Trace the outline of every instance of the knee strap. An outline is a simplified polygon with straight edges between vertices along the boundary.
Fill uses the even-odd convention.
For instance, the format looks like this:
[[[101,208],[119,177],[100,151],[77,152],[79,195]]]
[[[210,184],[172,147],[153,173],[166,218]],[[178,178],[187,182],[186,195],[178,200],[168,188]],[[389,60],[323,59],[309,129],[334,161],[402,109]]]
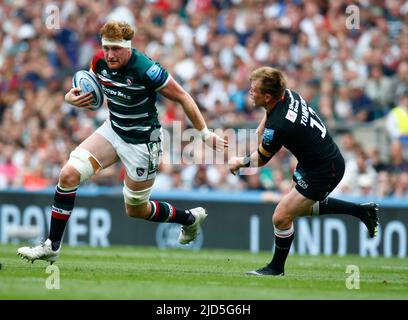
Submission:
[[[99,171],[102,167],[96,158],[88,151],[84,149],[80,148],[76,148],[70,153],[70,157],[68,161],[68,164],[74,167],[80,174],[80,183],[88,179],[93,175]]]
[[[149,200],[151,192],[153,187],[148,188],[143,190],[137,191],[132,190],[127,187],[125,183],[124,182],[123,192],[125,203],[129,204],[130,205],[139,205],[145,203]]]

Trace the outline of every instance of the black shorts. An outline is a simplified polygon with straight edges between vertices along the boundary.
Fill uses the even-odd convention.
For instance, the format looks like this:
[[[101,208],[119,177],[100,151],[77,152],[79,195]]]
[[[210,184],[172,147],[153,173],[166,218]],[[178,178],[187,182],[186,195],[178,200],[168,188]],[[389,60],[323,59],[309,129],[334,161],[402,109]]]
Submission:
[[[341,180],[344,174],[345,168],[345,163],[343,158],[340,154],[338,157],[324,165],[308,169],[303,168],[300,163],[298,164],[294,173],[293,178],[296,184],[295,189],[304,196],[309,199],[317,201],[322,201],[332,192]]]

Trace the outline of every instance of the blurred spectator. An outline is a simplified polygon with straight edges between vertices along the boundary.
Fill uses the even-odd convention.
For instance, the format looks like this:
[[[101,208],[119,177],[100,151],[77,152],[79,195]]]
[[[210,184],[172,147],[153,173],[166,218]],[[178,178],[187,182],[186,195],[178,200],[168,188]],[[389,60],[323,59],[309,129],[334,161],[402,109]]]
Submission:
[[[356,155],[356,159],[346,161],[346,167],[344,176],[337,188],[343,193],[348,194],[364,195],[368,195],[373,192],[372,188],[377,178],[377,174],[375,170],[369,162],[365,153],[360,150]]]
[[[0,163],[0,175],[2,183],[1,184],[3,188],[11,187],[16,179],[21,169],[13,160],[13,157],[16,151],[16,149],[11,145],[2,145],[0,148],[1,152]]]
[[[353,111],[352,104],[350,96],[350,90],[348,86],[344,85],[343,85],[338,88],[338,95],[336,100],[335,98],[334,109],[335,113],[339,121],[348,123],[353,121]]]
[[[379,150],[376,147],[369,152],[369,156],[371,164],[378,174],[379,173],[384,171],[388,171],[390,170],[390,166],[382,160]]]
[[[372,101],[366,94],[364,90],[364,83],[359,81],[355,81],[351,83],[351,102],[353,113],[353,120],[360,122],[366,122],[370,121],[374,119],[374,113],[375,109]]]
[[[198,165],[198,166],[197,170],[193,179],[193,183],[192,187],[196,189],[201,189],[208,190],[212,188],[212,187],[209,181],[207,173],[207,167],[204,165]]]
[[[393,100],[392,81],[389,77],[385,77],[382,70],[381,66],[373,66],[370,71],[370,75],[366,83],[365,90],[368,96],[375,104],[374,112],[375,112],[374,118],[379,118],[386,114],[388,110],[392,104]]]
[[[408,196],[408,172],[404,172],[398,176],[395,189],[394,196],[402,198],[407,198]]]
[[[182,176],[182,168],[179,166],[172,166],[171,175],[172,184],[172,188],[178,190],[188,190],[189,188],[188,186],[183,183]]]
[[[374,181],[372,179],[369,174],[363,173],[359,175],[357,180],[358,184],[358,189],[354,191],[353,192],[354,195],[365,197],[369,197],[373,195],[374,195],[374,184],[373,186]]]
[[[78,64],[79,50],[80,46],[79,37],[77,30],[78,26],[76,17],[74,15],[70,15],[66,21],[64,27],[54,35],[56,46],[56,55],[54,63],[54,67],[61,68],[64,72],[68,72],[78,67],[77,62]]]
[[[266,190],[264,186],[262,184],[260,179],[259,172],[256,172],[256,173],[243,176],[242,175],[242,179],[246,182],[246,188],[247,190],[258,191],[264,191]]]
[[[340,135],[340,145],[341,151],[345,160],[345,162],[352,161],[350,162],[355,161],[356,158],[355,151],[358,147],[357,148],[357,143],[351,131],[342,131]]]
[[[392,178],[389,172],[385,171],[381,171],[379,172],[378,173],[378,179],[376,195],[377,197],[382,198],[390,196],[392,196],[394,192],[394,190]]]
[[[397,103],[399,102],[396,99],[402,95],[403,91],[405,91],[408,87],[408,60],[404,60],[399,63],[397,70],[397,73],[391,78],[392,80],[392,86],[393,90],[392,95],[395,100],[392,102]]]
[[[392,139],[401,139],[405,144],[407,142],[406,147],[408,147],[408,141],[407,143],[408,136],[408,86],[400,92],[399,99],[399,104],[388,113],[386,125],[389,134]]]
[[[43,175],[44,164],[40,162],[35,165],[35,167],[29,170],[26,170],[23,177],[23,184],[24,188],[30,191],[33,191],[42,189],[46,188],[49,184],[49,182],[47,178]]]
[[[402,172],[408,172],[408,161],[405,155],[404,156],[404,151],[402,142],[398,140],[394,140],[391,144],[390,156],[391,162],[391,167],[390,169],[393,173],[398,174]]]

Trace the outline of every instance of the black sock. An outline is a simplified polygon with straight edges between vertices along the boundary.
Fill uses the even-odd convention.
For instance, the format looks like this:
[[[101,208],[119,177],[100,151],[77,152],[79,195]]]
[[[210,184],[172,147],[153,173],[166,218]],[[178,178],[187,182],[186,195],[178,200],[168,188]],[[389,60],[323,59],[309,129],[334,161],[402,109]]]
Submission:
[[[51,219],[50,230],[48,238],[52,241],[52,246],[53,250],[58,250],[67,223],[73,210],[74,205],[76,196],[76,192],[77,188],[71,189],[72,190],[63,189],[58,186],[57,185],[56,190],[54,197],[54,201],[51,214]]]
[[[275,228],[275,249],[273,257],[271,261],[267,266],[279,273],[283,273],[286,260],[290,250],[290,248],[294,238],[294,231],[293,226],[287,230],[280,230]]]
[[[176,208],[170,204],[166,202],[150,201],[151,207],[151,214],[148,220],[158,222],[178,223],[184,225],[189,225],[194,224],[195,218],[189,210],[181,210]]]
[[[316,202],[313,208],[312,216],[313,215],[339,214],[344,214],[353,216],[359,218],[361,218],[364,213],[364,208],[357,204],[350,202],[340,200],[333,198],[328,198],[320,202]]]

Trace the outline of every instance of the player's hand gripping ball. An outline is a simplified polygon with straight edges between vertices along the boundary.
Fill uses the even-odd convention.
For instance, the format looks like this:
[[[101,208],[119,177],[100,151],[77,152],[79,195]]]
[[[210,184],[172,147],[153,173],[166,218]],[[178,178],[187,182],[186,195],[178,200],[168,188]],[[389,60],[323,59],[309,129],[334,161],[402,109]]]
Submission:
[[[103,105],[104,97],[103,89],[93,74],[88,71],[84,70],[78,70],[74,75],[72,79],[72,87],[79,87],[84,94],[88,92],[92,93],[93,99],[90,110],[97,110]]]

